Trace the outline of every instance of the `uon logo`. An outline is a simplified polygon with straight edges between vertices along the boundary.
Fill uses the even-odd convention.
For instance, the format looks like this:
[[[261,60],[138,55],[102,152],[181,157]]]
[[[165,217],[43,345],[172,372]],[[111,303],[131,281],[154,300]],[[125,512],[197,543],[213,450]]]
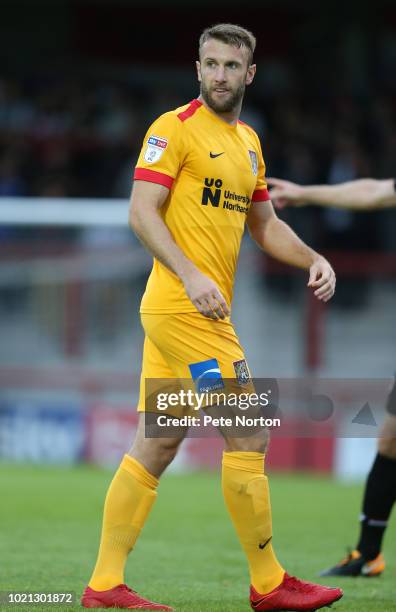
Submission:
[[[204,186],[202,194],[202,205],[206,205],[210,202],[213,207],[218,207],[220,202],[221,196],[221,188],[223,184],[222,179],[205,178]]]

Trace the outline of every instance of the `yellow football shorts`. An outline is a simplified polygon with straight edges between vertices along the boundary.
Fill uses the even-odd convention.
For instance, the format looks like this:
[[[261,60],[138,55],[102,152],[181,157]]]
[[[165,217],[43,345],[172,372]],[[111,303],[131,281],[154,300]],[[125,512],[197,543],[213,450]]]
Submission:
[[[167,314],[141,314],[141,319],[145,334],[138,411],[155,411],[152,401],[153,396],[161,392],[170,392],[187,387],[197,392],[207,391],[211,393],[232,392],[238,395],[242,393],[254,393],[254,388],[242,348],[233,326],[228,318],[224,320],[211,320],[197,313]],[[179,414],[175,408],[174,413]],[[188,412],[184,409],[183,414]]]

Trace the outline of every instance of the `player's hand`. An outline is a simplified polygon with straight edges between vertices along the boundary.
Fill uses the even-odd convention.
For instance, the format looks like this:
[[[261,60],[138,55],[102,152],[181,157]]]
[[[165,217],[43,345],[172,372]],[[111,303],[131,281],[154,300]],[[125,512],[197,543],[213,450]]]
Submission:
[[[230,313],[229,309],[225,300],[215,282],[198,270],[194,270],[183,281],[187,295],[198,311],[206,317],[216,320],[221,319],[225,319]]]
[[[314,288],[314,295],[321,301],[326,302],[334,295],[336,282],[336,276],[330,264],[325,258],[320,256],[315,261],[311,266],[308,284],[307,286]]]
[[[270,197],[272,202],[276,208],[281,209],[290,205],[298,205],[303,203],[303,187],[292,182],[275,178],[267,178],[266,180],[268,185],[272,187],[270,191]]]

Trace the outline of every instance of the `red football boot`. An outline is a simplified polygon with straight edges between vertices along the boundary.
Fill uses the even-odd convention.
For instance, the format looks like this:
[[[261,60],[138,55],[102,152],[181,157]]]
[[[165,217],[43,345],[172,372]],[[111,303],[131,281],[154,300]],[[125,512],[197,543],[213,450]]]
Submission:
[[[133,590],[123,583],[111,589],[104,591],[96,591],[87,586],[85,589],[81,599],[82,606],[86,608],[118,608],[144,610],[172,611],[173,608],[163,604],[152,602],[140,596]]]
[[[284,578],[281,584],[268,594],[260,594],[251,585],[250,596],[250,602],[253,610],[260,611],[289,611],[293,612],[304,611],[314,611],[325,606],[329,606],[343,596],[343,591],[338,588],[332,588],[300,580],[285,573]]]

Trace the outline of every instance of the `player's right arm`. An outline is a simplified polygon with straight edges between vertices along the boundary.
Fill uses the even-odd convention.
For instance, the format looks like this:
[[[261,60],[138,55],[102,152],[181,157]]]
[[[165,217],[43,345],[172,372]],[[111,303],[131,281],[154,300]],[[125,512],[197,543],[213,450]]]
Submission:
[[[194,263],[187,257],[178,245],[163,219],[160,210],[167,199],[174,182],[182,169],[186,153],[182,123],[176,114],[170,112],[160,116],[149,128],[135,170],[129,218],[130,226],[147,249],[161,264],[165,266],[179,278],[183,284],[187,295],[199,312],[208,318],[223,319],[229,314],[229,309],[215,282],[200,271]]]
[[[212,319],[224,319],[229,313],[227,305],[216,284],[208,277],[198,270],[191,260],[187,258],[174,240],[172,235],[161,216],[160,209],[168,197],[169,189],[161,184],[139,180],[135,180],[132,192],[129,215],[129,223],[131,228],[150,253],[166,267],[179,277],[190,300],[201,314]]]
[[[270,194],[276,208],[282,208],[289,205],[298,205],[313,204],[351,210],[362,211],[378,209],[396,206],[395,179],[382,180],[368,179],[360,179],[335,185],[318,185],[302,186],[292,182],[274,178],[268,178],[267,182],[272,188]]]

